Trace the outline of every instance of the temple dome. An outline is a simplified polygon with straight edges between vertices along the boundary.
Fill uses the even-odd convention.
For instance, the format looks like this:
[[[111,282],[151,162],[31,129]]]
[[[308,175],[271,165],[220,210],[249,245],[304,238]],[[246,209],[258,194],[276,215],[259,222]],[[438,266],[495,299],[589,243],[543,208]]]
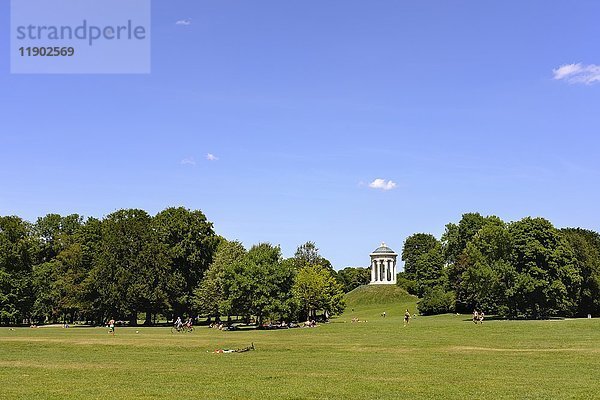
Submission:
[[[395,252],[384,243],[382,243],[378,248],[374,250],[372,254],[388,254],[392,255],[396,254]]]

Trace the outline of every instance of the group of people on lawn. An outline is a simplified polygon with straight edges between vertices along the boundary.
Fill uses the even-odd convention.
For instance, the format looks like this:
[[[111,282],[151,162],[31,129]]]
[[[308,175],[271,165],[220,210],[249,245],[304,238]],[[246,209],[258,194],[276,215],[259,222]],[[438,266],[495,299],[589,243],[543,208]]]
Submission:
[[[193,318],[189,317],[184,323],[181,317],[178,317],[174,323],[174,327],[178,329],[187,328],[193,328]],[[484,313],[475,310],[473,313],[473,322],[478,323],[476,322],[483,323]],[[223,330],[229,327],[222,322],[218,320],[215,322],[210,324],[208,327]],[[405,327],[410,324],[411,315],[408,309],[407,309],[404,315],[404,325]],[[308,319],[303,325],[303,327],[314,327],[318,325],[315,320]],[[115,322],[112,318],[107,324],[110,333],[114,335]],[[280,327],[295,327],[298,325],[287,324],[284,322],[277,326]],[[354,317],[351,322],[361,322],[358,318]],[[384,311],[381,316],[386,318],[386,312]]]
[[[190,329],[193,327],[193,318],[191,317],[188,318],[185,323],[182,321],[181,317],[178,316],[177,319],[174,324],[174,327],[179,330],[183,328],[187,328]]]
[[[482,324],[484,319],[485,314],[483,313],[485,312],[481,311],[474,310],[472,319],[473,323],[477,324],[478,323]]]

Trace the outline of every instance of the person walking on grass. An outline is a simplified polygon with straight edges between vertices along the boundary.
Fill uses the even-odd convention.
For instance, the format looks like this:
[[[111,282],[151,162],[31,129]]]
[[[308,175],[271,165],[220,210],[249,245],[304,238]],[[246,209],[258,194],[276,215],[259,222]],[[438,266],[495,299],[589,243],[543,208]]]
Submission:
[[[113,335],[114,337],[115,331],[115,320],[113,319],[112,318],[109,322],[109,333]]]
[[[404,327],[406,327],[409,323],[411,316],[409,310],[407,309],[404,315]]]

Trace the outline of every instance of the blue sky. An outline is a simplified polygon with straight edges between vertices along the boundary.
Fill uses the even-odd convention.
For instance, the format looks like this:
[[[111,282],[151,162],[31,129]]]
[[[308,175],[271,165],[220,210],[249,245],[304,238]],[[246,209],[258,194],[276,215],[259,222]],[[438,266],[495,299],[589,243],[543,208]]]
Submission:
[[[51,212],[101,217],[120,208],[142,208],[153,214],[171,205],[203,210],[220,234],[248,245],[262,241],[280,244],[287,257],[306,240],[313,240],[338,269],[348,265],[368,265],[368,254],[383,241],[399,252],[406,236],[416,232],[442,233],[446,223],[459,220],[462,213],[473,211],[497,215],[509,222],[527,216],[544,216],[560,227],[579,226],[600,231],[600,159],[600,66],[600,1],[532,1],[375,1],[152,1],[152,73],[147,75],[11,75],[9,65],[9,2],[0,2],[0,151],[0,215],[16,214],[30,220]],[[368,187],[379,178],[380,188]]]

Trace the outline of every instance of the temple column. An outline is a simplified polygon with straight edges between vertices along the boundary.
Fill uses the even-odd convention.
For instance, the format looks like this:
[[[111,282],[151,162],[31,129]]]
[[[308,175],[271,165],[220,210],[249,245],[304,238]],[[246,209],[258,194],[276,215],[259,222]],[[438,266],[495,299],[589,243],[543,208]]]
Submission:
[[[391,272],[391,262],[388,258],[388,260],[386,260],[387,267],[387,271],[386,278],[387,282],[391,282],[392,281]]]
[[[388,270],[389,264],[388,266],[387,260],[383,260],[384,266],[384,282],[387,283],[388,281]]]
[[[374,282],[375,280],[375,275],[374,264],[372,261],[371,266],[371,282]]]
[[[379,273],[378,272],[378,268],[377,261],[373,261],[374,278],[374,282],[376,282],[378,281],[378,277]]]
[[[373,266],[372,264],[373,272],[373,282],[377,282],[377,268],[376,261],[373,261]]]

